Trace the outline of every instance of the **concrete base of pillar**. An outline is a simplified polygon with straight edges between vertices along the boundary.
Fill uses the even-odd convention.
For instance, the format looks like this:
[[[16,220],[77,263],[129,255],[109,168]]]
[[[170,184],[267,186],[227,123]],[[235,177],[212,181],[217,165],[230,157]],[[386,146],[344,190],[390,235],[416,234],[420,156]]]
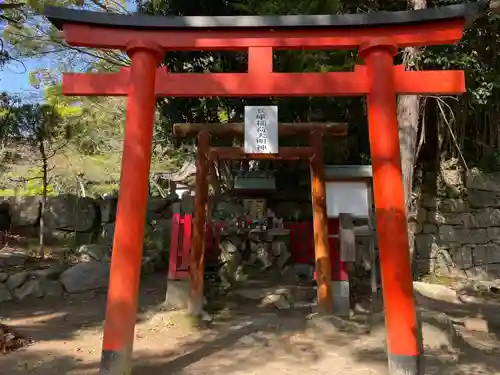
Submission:
[[[188,308],[189,294],[189,280],[173,280],[169,279],[167,282],[167,288],[165,301],[164,303],[167,308],[178,310],[183,310]]]
[[[349,316],[351,311],[350,308],[350,294],[349,281],[332,281],[332,291],[333,307],[335,315],[344,316]]]

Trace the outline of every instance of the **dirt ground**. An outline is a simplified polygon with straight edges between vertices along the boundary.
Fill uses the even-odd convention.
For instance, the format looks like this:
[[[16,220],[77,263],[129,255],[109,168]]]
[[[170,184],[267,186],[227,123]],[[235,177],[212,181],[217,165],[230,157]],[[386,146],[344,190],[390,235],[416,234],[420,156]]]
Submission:
[[[383,317],[378,315],[367,323],[366,317],[360,316],[357,320],[347,322],[336,318],[316,317],[309,311],[294,310],[282,311],[250,309],[238,304],[217,313],[215,321],[209,328],[193,330],[179,313],[162,311],[160,305],[165,294],[164,276],[156,275],[145,280],[141,285],[140,313],[138,319],[134,349],[134,374],[203,375],[207,374],[248,375],[272,374],[281,375],[301,373],[318,375],[336,373],[344,375],[387,374]],[[0,357],[0,375],[32,374],[41,375],[68,374],[72,375],[98,374],[105,302],[105,294],[90,294],[69,300],[38,300],[29,304],[1,305],[0,317],[4,323],[16,328],[21,332],[32,336],[36,342],[31,346]],[[500,346],[498,332],[491,323],[487,332],[470,331],[464,327],[464,318],[476,314],[478,306],[449,304],[420,298],[419,303],[428,309],[422,313],[427,375],[481,375],[500,374]],[[500,316],[500,310],[497,306],[481,307],[486,320],[491,316]],[[454,325],[437,311],[446,311],[454,320]]]

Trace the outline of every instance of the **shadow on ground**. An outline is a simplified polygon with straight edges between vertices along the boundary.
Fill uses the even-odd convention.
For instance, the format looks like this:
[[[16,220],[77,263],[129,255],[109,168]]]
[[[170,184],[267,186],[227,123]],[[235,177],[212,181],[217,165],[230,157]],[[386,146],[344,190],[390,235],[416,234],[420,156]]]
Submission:
[[[17,330],[38,340],[71,340],[77,332],[87,329],[102,329],[105,315],[106,295],[105,291],[75,294],[63,299],[59,298],[47,298],[22,302],[1,303],[0,320],[7,325],[14,321]],[[162,275],[152,275],[142,280],[139,301],[138,323],[147,318],[150,313],[157,310],[164,300],[166,289],[166,278]]]
[[[329,374],[333,371],[343,375],[387,374],[383,315],[378,315],[370,320],[354,322],[332,317],[312,317],[302,311],[248,313],[241,306],[222,316],[211,327],[192,331],[178,329],[179,324],[166,312],[160,312],[158,307],[163,300],[165,289],[161,287],[163,276],[155,276],[146,280],[141,287],[141,314],[138,325],[133,375],[166,374],[200,375],[221,373],[243,375],[265,374],[282,375],[300,372],[307,374]],[[96,295],[88,300],[62,303],[31,305],[2,310],[2,316],[15,320],[19,319],[32,321],[24,326],[15,325],[24,333],[28,333],[41,342],[61,340],[67,348],[48,351],[38,344],[0,358],[0,375],[98,374],[100,347],[95,345],[81,348],[73,341],[83,332],[100,329],[104,315],[105,295]],[[494,322],[500,314],[500,308],[492,306],[458,305],[417,296],[418,303],[426,309],[423,314],[426,375],[491,375],[500,373],[500,347]],[[482,311],[486,319],[492,315],[489,332],[465,332],[460,319],[477,315],[477,311]],[[95,343],[100,343],[99,337],[94,335]],[[446,312],[452,319],[447,318],[442,312]]]

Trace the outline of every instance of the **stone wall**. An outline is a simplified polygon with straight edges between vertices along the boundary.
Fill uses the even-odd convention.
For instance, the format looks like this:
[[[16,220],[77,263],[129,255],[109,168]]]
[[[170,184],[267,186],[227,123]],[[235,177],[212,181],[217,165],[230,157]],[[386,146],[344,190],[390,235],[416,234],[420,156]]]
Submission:
[[[79,245],[93,243],[108,245],[112,243],[114,232],[117,204],[117,198],[98,199],[82,198],[71,195],[62,195],[48,198],[46,208],[43,214],[45,229],[46,243],[62,243],[66,245]],[[35,238],[39,235],[41,214],[41,198],[37,196],[20,197],[4,198],[0,205],[0,230],[8,230],[12,233]],[[148,236],[159,227],[170,228],[170,223],[172,212],[171,207],[178,197],[164,198],[150,197],[147,206],[147,216],[146,235]]]
[[[442,168],[439,178],[435,179],[436,184],[435,189],[430,189],[428,182],[424,190],[419,205],[417,217],[410,221],[410,229],[415,235],[415,248],[416,260],[415,268],[420,274],[427,273],[445,276],[474,278],[487,280],[500,278],[500,173],[485,173],[475,169],[465,172],[461,172],[455,168],[446,168],[446,163]],[[435,190],[436,194],[430,194],[428,190]]]
[[[44,297],[60,298],[67,294],[78,294],[102,290],[107,287],[109,279],[109,262],[92,260],[81,263],[72,264],[71,262],[52,263],[46,262],[35,262],[22,252],[0,252],[0,302],[20,301],[28,299],[35,299]]]
[[[65,294],[78,294],[104,289],[108,286],[109,266],[115,224],[117,199],[113,198],[97,200],[69,195],[49,197],[44,215],[47,249],[50,253],[48,259],[40,260],[33,257],[33,251],[10,238],[0,252],[0,302],[47,297],[61,297]],[[172,205],[178,197],[166,198],[150,197],[148,203],[142,266],[142,275],[158,271],[164,272],[167,266],[171,227]],[[6,198],[0,205],[0,230],[8,230],[14,234],[21,234],[20,238],[28,241],[31,236],[35,245],[40,228],[41,208],[41,201],[39,197]]]

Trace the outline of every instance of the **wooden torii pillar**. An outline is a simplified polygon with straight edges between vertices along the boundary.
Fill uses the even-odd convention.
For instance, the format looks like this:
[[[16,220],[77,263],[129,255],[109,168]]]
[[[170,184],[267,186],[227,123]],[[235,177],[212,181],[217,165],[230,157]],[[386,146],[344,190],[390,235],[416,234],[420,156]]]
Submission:
[[[210,135],[227,136],[240,136],[244,134],[244,123],[230,123],[210,124],[191,123],[189,124],[174,124],[174,135],[181,137],[197,136],[197,145],[195,195],[195,215],[193,224],[192,243],[190,262],[190,287],[189,310],[192,315],[197,316],[202,315],[204,271],[204,256],[206,225],[206,210],[208,194],[208,188],[207,177],[211,160],[228,160],[258,159],[285,160],[297,160],[304,159],[309,160],[311,175],[311,193],[313,212],[315,262],[316,261],[317,294],[318,306],[322,312],[333,312],[332,297],[332,288],[330,254],[328,242],[328,229],[326,207],[326,197],[324,171],[323,136],[345,136],[347,132],[347,124],[341,123],[283,123],[278,126],[278,136],[303,135],[309,135],[309,147],[279,147],[279,154],[245,154],[244,149],[240,147],[210,147]]]
[[[184,17],[154,17],[139,15],[122,15],[46,7],[44,13],[55,26],[62,30],[66,42],[73,46],[126,51],[131,57],[131,68],[114,73],[68,74],[63,75],[63,94],[76,96],[93,95],[128,96],[127,116],[116,227],[113,250],[100,374],[130,374],[147,198],[148,176],[150,161],[155,97],[223,97],[367,96],[375,204],[385,311],[390,375],[418,375],[421,354],[411,275],[396,112],[396,96],[400,94],[413,95],[454,95],[466,91],[463,71],[405,71],[403,66],[393,66],[393,55],[399,48],[457,43],[462,38],[464,27],[488,7],[489,1],[470,3],[415,11],[362,14],[291,16]],[[358,49],[366,65],[356,67],[353,72],[306,73],[273,73],[273,49],[336,49]],[[248,50],[248,73],[223,73],[169,74],[165,67],[157,67],[165,52],[177,50]]]

